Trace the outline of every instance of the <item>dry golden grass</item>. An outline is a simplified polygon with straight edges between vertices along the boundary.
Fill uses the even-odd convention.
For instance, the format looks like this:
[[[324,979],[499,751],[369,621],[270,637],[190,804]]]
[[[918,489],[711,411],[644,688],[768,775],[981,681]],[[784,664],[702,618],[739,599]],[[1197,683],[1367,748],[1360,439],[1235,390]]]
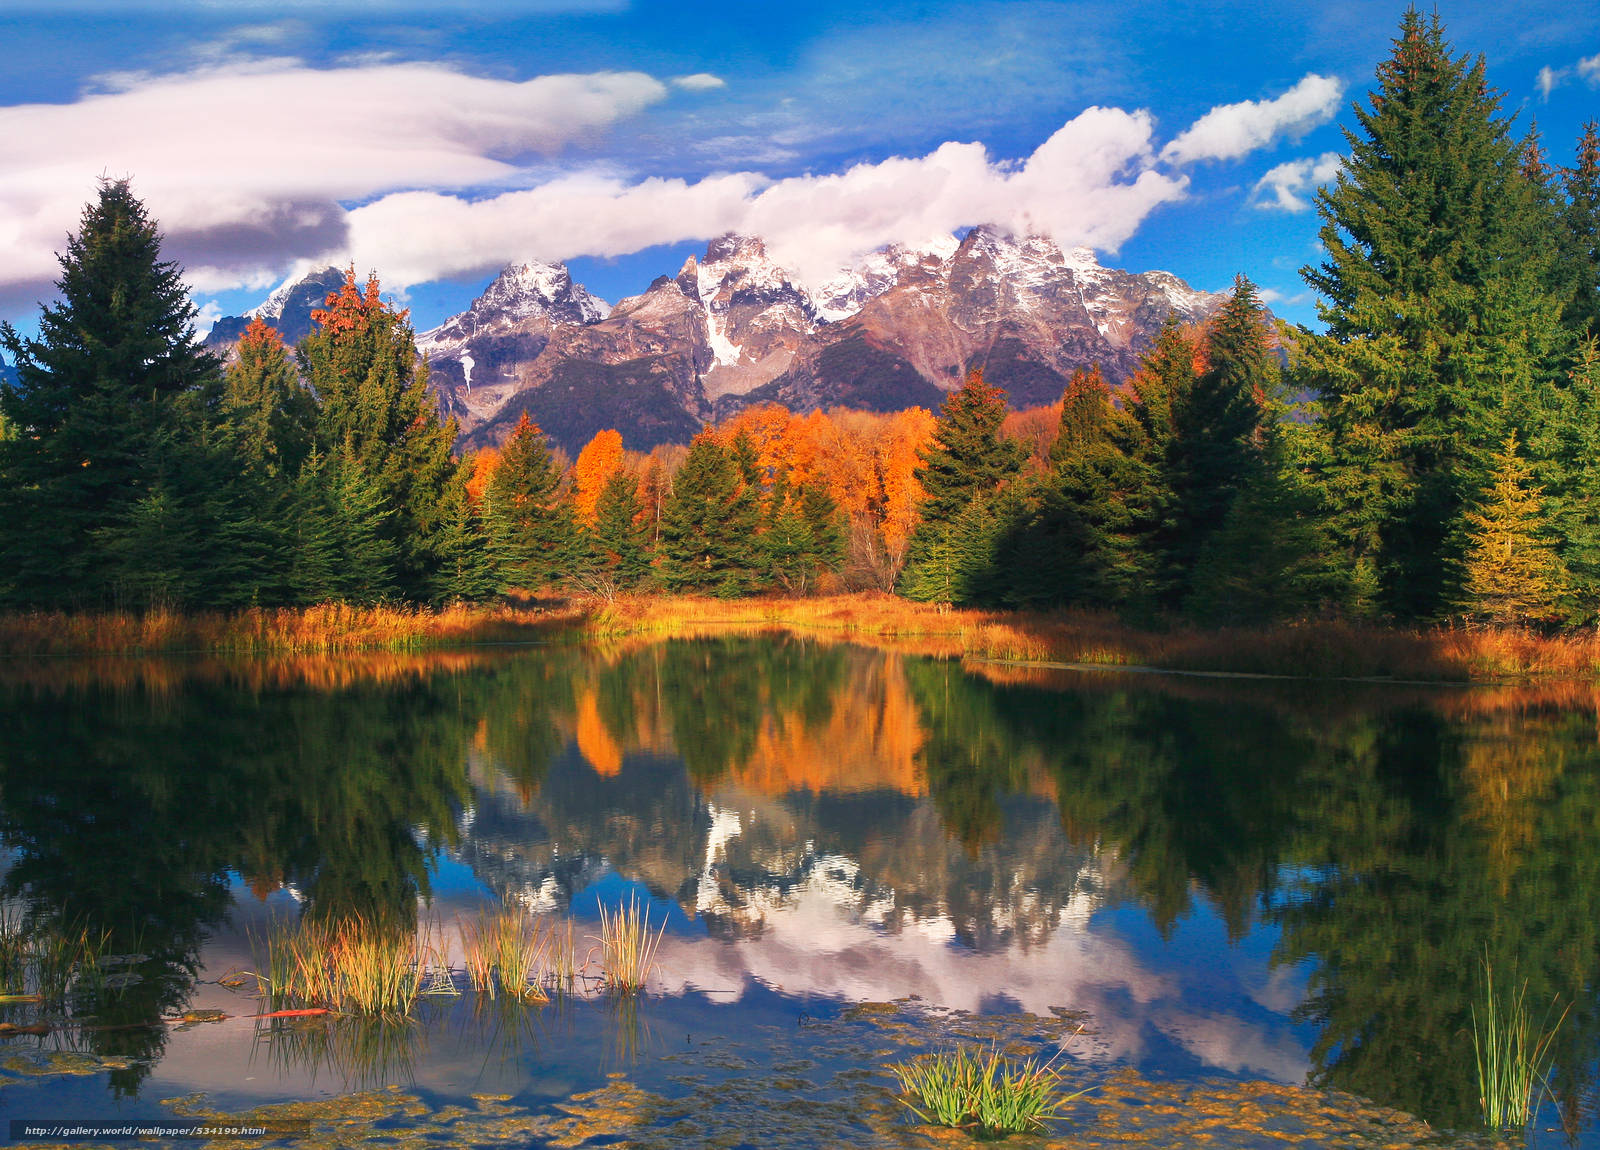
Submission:
[[[716,599],[638,595],[556,607],[514,597],[501,605],[439,609],[387,606],[363,608],[332,604],[304,609],[251,610],[237,613],[35,613],[0,615],[0,656],[194,652],[213,655],[279,655],[410,651],[579,636],[623,645],[669,637],[691,638],[746,631],[778,630],[858,642],[910,654],[1040,663],[1090,664],[1304,677],[1373,677],[1425,681],[1477,681],[1558,677],[1590,679],[1600,673],[1600,635],[1590,632],[1552,638],[1518,630],[1390,628],[1336,621],[1297,623],[1263,628],[1135,630],[1104,611],[1019,612],[940,608],[873,591],[811,598]]]
[[[340,604],[325,604],[309,608],[183,613],[167,610],[79,613],[37,612],[0,615],[0,656],[191,652],[215,654],[326,653],[380,650],[408,650],[473,643],[526,641],[547,636],[574,618],[571,613],[524,606],[456,606],[440,609],[398,606],[356,607]]]
[[[722,600],[637,596],[597,605],[587,616],[585,627],[594,637],[696,637],[742,630],[779,630],[845,638],[908,653],[1024,662],[1137,666],[1176,670],[1303,677],[1386,678],[1421,681],[1480,681],[1544,677],[1593,678],[1600,670],[1600,640],[1592,633],[1551,638],[1524,631],[1475,629],[1402,629],[1336,621],[1297,623],[1263,628],[1135,630],[1103,612],[1016,612],[942,608],[880,593],[861,593],[809,599]]]

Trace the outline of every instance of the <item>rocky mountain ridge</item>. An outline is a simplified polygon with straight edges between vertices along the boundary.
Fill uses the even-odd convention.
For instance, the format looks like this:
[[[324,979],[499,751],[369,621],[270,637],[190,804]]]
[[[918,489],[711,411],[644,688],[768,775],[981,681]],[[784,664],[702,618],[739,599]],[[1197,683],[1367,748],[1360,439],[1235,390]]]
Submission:
[[[919,246],[882,248],[828,281],[808,288],[770,257],[760,237],[726,235],[710,242],[704,253],[611,307],[591,294],[560,264],[527,263],[510,266],[462,313],[417,337],[443,410],[459,419],[465,445],[479,447],[501,442],[525,411],[571,453],[604,427],[618,428],[631,449],[687,440],[703,425],[755,404],[777,401],[798,412],[837,406],[888,411],[916,405],[935,409],[972,367],[982,367],[1018,408],[1053,402],[1075,369],[1097,363],[1114,384],[1129,376],[1170,312],[1187,322],[1202,321],[1222,303],[1223,295],[1194,290],[1168,272],[1134,273],[1103,267],[1088,248],[1064,250],[1048,239],[976,227],[961,239],[944,235]],[[298,329],[289,316],[305,294],[328,290],[318,277],[282,289],[256,313]],[[209,343],[232,322],[242,331],[247,319],[219,321]]]

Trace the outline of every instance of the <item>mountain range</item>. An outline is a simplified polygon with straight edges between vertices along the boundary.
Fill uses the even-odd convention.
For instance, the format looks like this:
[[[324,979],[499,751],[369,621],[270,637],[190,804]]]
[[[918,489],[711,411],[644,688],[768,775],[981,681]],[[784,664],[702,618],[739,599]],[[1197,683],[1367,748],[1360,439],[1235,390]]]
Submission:
[[[1103,267],[1088,248],[1062,249],[1048,239],[984,227],[919,246],[880,249],[825,283],[807,287],[770,258],[759,237],[726,235],[642,292],[610,306],[573,281],[565,265],[533,262],[510,265],[464,312],[416,338],[443,411],[458,418],[467,448],[502,442],[524,411],[571,454],[602,428],[618,428],[630,449],[685,442],[702,427],[752,405],[775,401],[799,413],[834,406],[884,411],[919,405],[934,410],[975,366],[1019,408],[1054,402],[1074,369],[1097,363],[1113,384],[1129,376],[1170,312],[1196,323],[1221,306],[1222,294],[1197,291],[1166,271],[1132,273]],[[222,351],[235,342],[253,315],[266,319],[293,342],[311,330],[309,314],[344,279],[342,270],[328,268],[280,289],[248,316],[219,319],[206,342]]]

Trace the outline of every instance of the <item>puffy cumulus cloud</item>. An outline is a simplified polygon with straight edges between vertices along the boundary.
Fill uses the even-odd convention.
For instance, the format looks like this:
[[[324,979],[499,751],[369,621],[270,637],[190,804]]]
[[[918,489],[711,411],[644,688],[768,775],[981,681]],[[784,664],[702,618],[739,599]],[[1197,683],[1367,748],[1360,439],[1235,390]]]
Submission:
[[[250,283],[294,258],[338,248],[346,242],[344,202],[404,188],[463,187],[519,178],[521,161],[557,152],[666,97],[666,85],[641,72],[543,76],[521,82],[475,77],[432,63],[390,63],[319,70],[280,59],[222,63],[178,75],[102,77],[103,89],[69,104],[0,107],[0,139],[6,140],[7,162],[0,174],[0,244],[10,256],[0,270],[0,288],[47,284],[58,272],[54,256],[92,193],[95,174],[132,175],[136,191],[165,228],[174,253],[204,269],[200,277],[215,286]]]
[[[629,186],[610,178],[572,177],[475,201],[436,193],[403,193],[384,197],[349,213],[349,256],[360,267],[378,267],[397,287],[497,267],[520,255],[552,260],[623,254],[653,245],[705,238],[729,231],[762,235],[772,256],[806,282],[821,283],[858,255],[892,242],[912,244],[967,226],[989,223],[1048,234],[1064,246],[1086,245],[1113,251],[1136,231],[1154,207],[1184,196],[1188,181],[1155,171],[1149,114],[1090,107],[1056,132],[1020,165],[995,161],[979,143],[946,143],[926,156],[860,164],[843,172],[770,181],[749,172],[694,181],[652,179]]]
[[[672,82],[674,86],[690,91],[704,91],[725,88],[726,84],[722,78],[710,73],[696,73],[673,78]]]
[[[1308,210],[1311,204],[1307,196],[1316,188],[1335,179],[1342,167],[1342,156],[1329,152],[1315,158],[1308,157],[1280,164],[1270,169],[1258,180],[1251,194],[1251,200],[1258,208],[1297,212]]]
[[[1578,74],[1589,86],[1600,87],[1600,52],[1595,55],[1581,59],[1577,62],[1576,69]]]
[[[1536,84],[1542,100],[1547,102],[1552,91],[1563,82],[1567,74],[1567,69],[1556,70],[1547,65],[1541,67],[1536,77]]]
[[[1226,160],[1238,158],[1284,135],[1299,136],[1335,116],[1344,90],[1339,80],[1311,73],[1280,97],[1264,101],[1246,101],[1213,108],[1162,149],[1162,159],[1177,164],[1206,160]]]

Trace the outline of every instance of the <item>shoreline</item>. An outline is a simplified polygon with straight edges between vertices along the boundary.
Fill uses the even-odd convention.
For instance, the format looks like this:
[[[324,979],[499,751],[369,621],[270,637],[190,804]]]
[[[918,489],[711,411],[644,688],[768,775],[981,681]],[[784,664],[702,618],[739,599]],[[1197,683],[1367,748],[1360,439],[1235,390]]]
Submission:
[[[1518,630],[1390,627],[1325,620],[1256,628],[1140,630],[1103,613],[953,609],[912,602],[882,593],[855,593],[813,598],[759,598],[731,600],[645,595],[583,601],[512,601],[491,607],[352,607],[339,604],[233,612],[41,612],[0,614],[0,658],[101,655],[264,655],[415,651],[584,639],[691,638],[745,631],[777,630],[800,635],[822,633],[903,652],[1044,668],[1050,665],[1270,678],[1479,683],[1557,678],[1587,680],[1600,676],[1600,635],[1545,637]]]

